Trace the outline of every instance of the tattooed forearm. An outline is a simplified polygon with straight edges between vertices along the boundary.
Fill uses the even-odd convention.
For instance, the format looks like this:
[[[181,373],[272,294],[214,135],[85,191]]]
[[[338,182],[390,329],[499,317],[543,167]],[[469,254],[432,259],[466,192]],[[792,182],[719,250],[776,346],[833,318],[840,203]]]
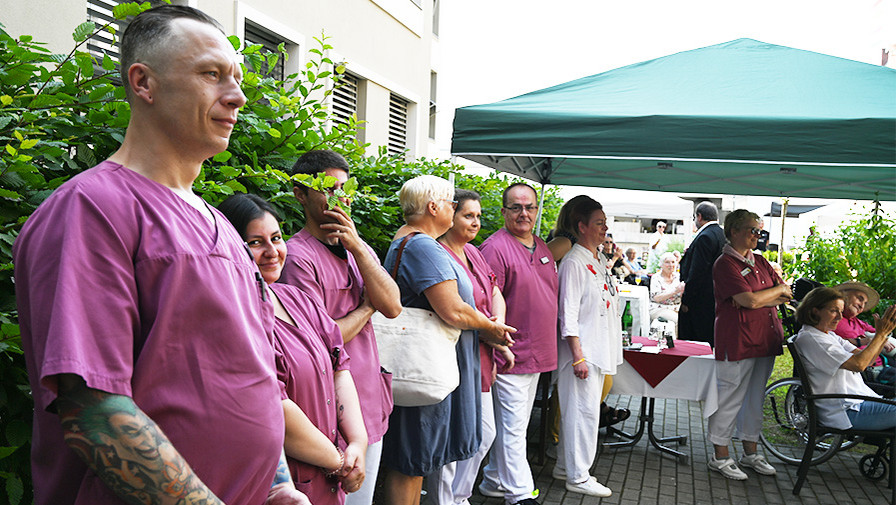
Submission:
[[[60,392],[56,404],[62,425],[66,442],[117,495],[129,503],[137,504],[224,505],[199,479],[155,423],[136,406],[131,398],[106,393],[88,388],[78,377],[60,381]]]
[[[286,458],[285,452],[282,452],[277,468],[272,486],[276,486],[283,483],[291,482],[291,477],[288,466]]]

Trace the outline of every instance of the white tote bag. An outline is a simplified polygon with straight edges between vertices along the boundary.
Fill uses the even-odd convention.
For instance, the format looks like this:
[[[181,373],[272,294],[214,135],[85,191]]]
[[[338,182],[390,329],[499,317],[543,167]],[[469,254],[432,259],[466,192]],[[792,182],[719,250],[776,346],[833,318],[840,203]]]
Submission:
[[[459,373],[455,347],[462,330],[448,325],[433,311],[417,308],[403,307],[401,314],[392,320],[377,312],[371,317],[382,367],[392,374],[392,392],[395,405],[406,407],[430,405],[440,402],[459,386]],[[413,233],[405,236],[398,249],[392,275],[395,279],[403,250]]]

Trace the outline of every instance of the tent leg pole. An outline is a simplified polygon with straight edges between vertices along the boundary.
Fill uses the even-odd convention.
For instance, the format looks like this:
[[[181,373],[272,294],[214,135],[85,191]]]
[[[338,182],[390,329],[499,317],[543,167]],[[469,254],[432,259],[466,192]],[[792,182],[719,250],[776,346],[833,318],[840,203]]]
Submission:
[[[541,191],[539,199],[539,203],[537,219],[536,224],[536,230],[535,232],[536,236],[540,236],[541,227],[543,212],[543,208],[545,192],[545,185],[543,182],[541,186]]]
[[[784,264],[784,227],[789,199],[785,198],[782,202],[781,211],[781,239],[779,249],[778,260],[783,272]]]

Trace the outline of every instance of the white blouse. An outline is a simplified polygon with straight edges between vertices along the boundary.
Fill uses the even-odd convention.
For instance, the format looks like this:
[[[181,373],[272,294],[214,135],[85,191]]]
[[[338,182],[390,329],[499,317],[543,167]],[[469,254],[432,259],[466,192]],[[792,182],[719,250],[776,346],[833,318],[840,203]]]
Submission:
[[[560,342],[558,346],[559,367],[570,365],[573,360],[568,344],[564,341],[567,336],[575,336],[579,338],[586,362],[598,368],[602,374],[615,375],[617,366],[623,362],[621,335],[621,321],[618,309],[618,298],[615,294],[615,282],[600,261],[594,258],[593,252],[576,243],[561,261],[559,268],[559,298]]]

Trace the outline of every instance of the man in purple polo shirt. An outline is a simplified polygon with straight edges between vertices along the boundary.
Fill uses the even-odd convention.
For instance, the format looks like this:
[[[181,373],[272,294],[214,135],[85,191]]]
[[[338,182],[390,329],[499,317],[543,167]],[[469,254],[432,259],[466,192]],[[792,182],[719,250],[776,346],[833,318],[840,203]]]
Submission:
[[[327,195],[300,184],[294,187],[295,198],[302,204],[306,220],[305,227],[287,242],[288,254],[279,282],[296,285],[324,307],[340,328],[347,352],[351,357],[350,370],[357,389],[368,438],[365,481],[361,489],[347,496],[346,505],[370,505],[373,497],[382,447],[382,438],[388,427],[388,419],[392,409],[391,377],[381,371],[373,327],[369,320],[376,310],[388,317],[397,317],[402,309],[398,287],[372,250],[358,235],[354,223],[340,207],[328,208]],[[323,173],[336,179],[334,190],[342,186],[349,177],[349,166],[342,156],[328,149],[305,152],[293,166],[292,173],[315,175]]]
[[[222,215],[191,191],[204,160],[226,149],[240,107],[246,102],[240,87],[241,60],[217,23],[204,13],[188,7],[166,5],[141,13],[130,24],[121,40],[121,72],[132,114],[122,147],[107,160],[64,183],[31,215],[14,244],[16,288],[23,345],[35,404],[32,467],[36,505],[155,503],[190,503],[244,505],[309,503],[292,485],[283,455],[284,420],[275,373],[272,340],[273,308],[258,289],[258,270],[237,234]]]
[[[497,277],[499,287],[507,301],[506,323],[519,329],[514,335],[516,364],[509,372],[499,373],[493,387],[497,436],[479,490],[486,496],[503,497],[507,504],[534,505],[537,494],[527,459],[526,434],[540,373],[556,370],[557,364],[558,275],[555,261],[546,243],[532,233],[538,209],[536,191],[526,184],[516,183],[504,190],[502,214],[506,225],[484,241],[480,248]],[[501,356],[495,356],[499,372],[503,367]]]

